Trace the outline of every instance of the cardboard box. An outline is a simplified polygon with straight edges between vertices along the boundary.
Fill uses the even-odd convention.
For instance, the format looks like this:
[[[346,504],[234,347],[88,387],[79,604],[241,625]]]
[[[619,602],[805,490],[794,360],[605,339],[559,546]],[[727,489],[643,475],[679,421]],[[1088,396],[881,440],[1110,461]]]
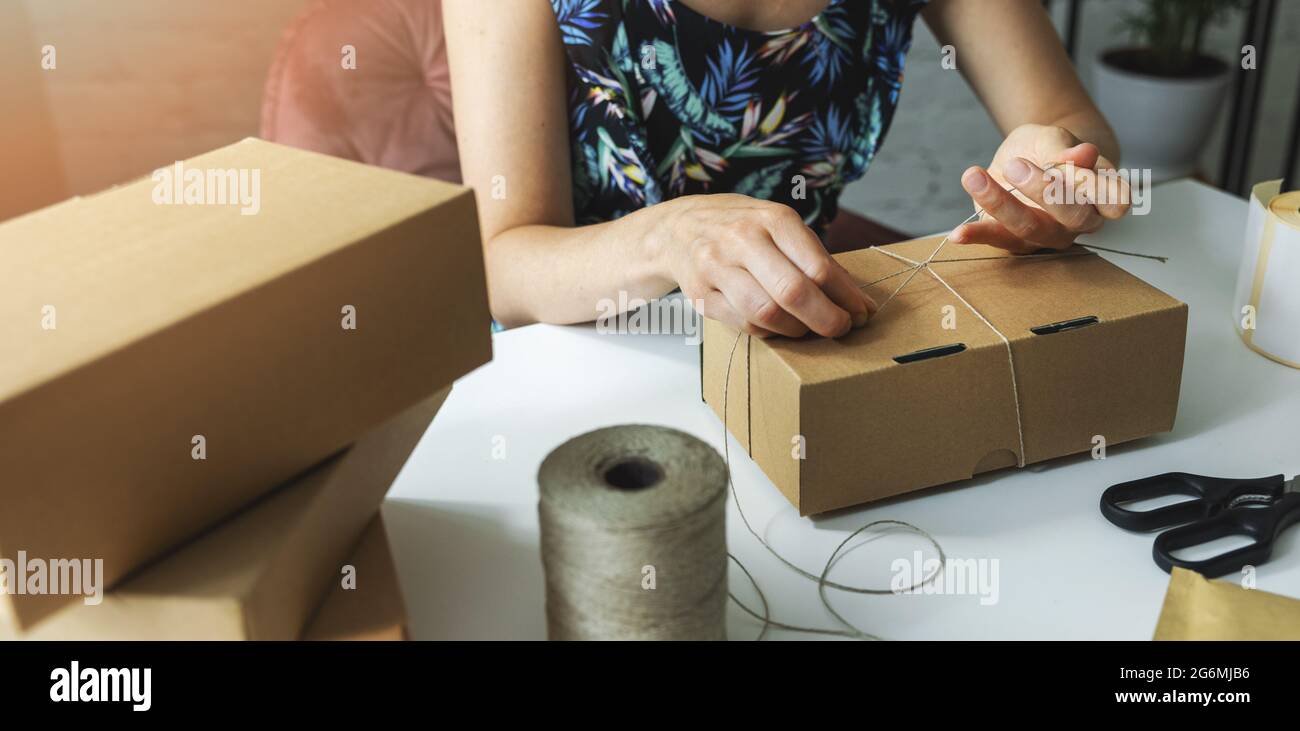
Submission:
[[[1169,585],[1153,640],[1300,641],[1300,600],[1255,589],[1249,589],[1224,581],[1212,581],[1195,572],[1176,567],[1172,571]]]
[[[0,485],[0,557],[14,559],[19,551],[44,560],[101,558],[110,584],[356,439],[490,358],[490,336],[482,253],[472,192],[460,187],[250,139],[185,162],[170,182],[163,174],[19,217],[0,226]],[[20,622],[27,626],[72,598],[65,595],[9,595]],[[221,180],[247,180],[244,199],[259,179],[257,204],[220,205]],[[206,204],[166,204],[167,184],[196,182],[195,170],[205,181],[181,192]]]
[[[354,569],[355,585],[349,589],[337,577],[303,635],[305,641],[399,641],[408,639],[406,608],[383,519],[376,514],[347,562]]]
[[[869,326],[839,339],[742,338],[736,350],[727,397],[727,428],[802,515],[814,514],[960,480],[991,470],[1016,465],[1023,433],[1025,464],[1090,450],[1098,434],[1110,445],[1172,429],[1178,401],[1188,308],[1098,256],[1013,257],[987,246],[952,246],[938,258],[999,257],[993,260],[934,264],[937,273],[1009,340],[1014,360],[1015,396],[1007,347],[996,332],[928,273],[920,272]],[[703,397],[721,419],[726,369],[736,332],[708,320],[701,349]],[[873,282],[908,265],[870,248],[836,256],[858,282]],[[917,261],[925,261],[941,240],[935,237],[882,247]],[[877,302],[883,302],[906,275],[867,287]]]
[[[450,390],[446,389],[369,433],[346,450],[165,557],[135,573],[94,606],[78,602],[64,608],[31,628],[23,638],[54,640],[297,640],[325,595],[336,582],[391,485]],[[20,636],[13,622],[0,621],[0,638]],[[383,565],[366,569],[366,580],[382,584]],[[369,592],[366,599],[384,600],[384,592]]]

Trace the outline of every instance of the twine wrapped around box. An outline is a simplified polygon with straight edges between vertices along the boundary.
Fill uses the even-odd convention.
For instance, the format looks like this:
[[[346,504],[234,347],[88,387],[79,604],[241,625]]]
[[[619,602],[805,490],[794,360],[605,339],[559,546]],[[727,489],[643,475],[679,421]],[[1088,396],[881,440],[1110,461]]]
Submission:
[[[1082,247],[1039,255],[1015,256],[987,246],[963,245],[967,256],[938,258],[947,240],[928,239],[837,255],[838,259],[883,305],[869,326],[837,340],[814,338],[746,341],[732,373],[725,368],[736,333],[717,322],[706,322],[702,350],[703,394],[748,452],[802,514],[818,513],[970,477],[989,470],[1032,463],[1172,429],[1180,383],[1187,307]],[[722,407],[724,386],[744,395]],[[901,270],[884,264],[905,263]]]
[[[858,639],[881,639],[856,626],[838,612],[829,600],[827,589],[863,594],[890,594],[895,590],[846,584],[828,579],[831,569],[849,549],[857,537],[870,531],[902,530],[919,535],[932,545],[938,556],[937,569],[906,589],[911,590],[929,583],[937,578],[945,561],[943,548],[934,537],[922,529],[905,522],[893,520],[872,520],[849,533],[830,554],[820,574],[814,574],[793,563],[773,547],[751,523],[742,506],[731,475],[730,447],[725,432],[731,432],[729,399],[732,383],[732,371],[742,338],[746,341],[745,358],[745,397],[746,435],[751,434],[752,392],[749,379],[751,338],[734,332],[734,337],[725,358],[726,365],[721,380],[721,405],[708,396],[710,381],[705,348],[701,347],[702,365],[702,386],[706,401],[713,403],[723,421],[724,435],[724,456],[729,484],[739,516],[747,530],[770,554],[799,575],[816,583],[821,603],[844,629],[809,628],[773,620],[765,597],[757,583],[741,563],[736,563],[751,582],[761,601],[761,613],[744,604],[733,593],[732,598],[743,610],[763,623],[760,639],[772,627],[807,633],[837,635]],[[1024,432],[1020,401],[1016,378],[1016,363],[1010,339],[968,300],[960,294],[931,267],[936,264],[1011,259],[1004,254],[971,256],[940,260],[935,259],[948,241],[946,237],[921,261],[881,248],[872,250],[908,264],[906,268],[872,279],[861,285],[864,289],[907,274],[906,278],[881,303],[872,322],[878,322],[883,311],[924,269],[1001,340],[1006,352],[1019,449],[1015,456],[1019,467],[1025,464]],[[1041,262],[1067,257],[1093,256],[1086,246],[1074,250],[1012,259],[1018,262]],[[1067,323],[1058,322],[1043,330],[1044,335],[1067,331]],[[1104,249],[1116,253],[1164,261],[1163,257]],[[1181,306],[1182,320],[1185,329],[1185,306]],[[1181,369],[1181,346],[1180,342],[1178,364]],[[747,449],[753,454],[752,439]],[[791,499],[803,511],[798,499]],[[1090,324],[1096,324],[1097,318],[1092,316]],[[797,444],[803,435],[796,435]]]

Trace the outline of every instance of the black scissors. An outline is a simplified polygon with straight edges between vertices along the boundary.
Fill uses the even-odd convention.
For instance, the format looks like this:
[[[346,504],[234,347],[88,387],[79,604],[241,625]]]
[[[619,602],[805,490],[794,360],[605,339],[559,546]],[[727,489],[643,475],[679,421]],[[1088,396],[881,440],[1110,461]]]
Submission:
[[[1261,564],[1269,560],[1276,537],[1289,526],[1300,521],[1300,475],[1287,481],[1282,474],[1256,479],[1215,478],[1180,472],[1172,472],[1110,486],[1103,494],[1100,503],[1101,512],[1113,524],[1129,530],[1146,531],[1178,526],[1157,535],[1153,547],[1153,559],[1167,573],[1175,566],[1190,569],[1212,578],[1239,571],[1243,566]],[[1231,536],[1241,536],[1253,539],[1253,543],[1204,560],[1192,561],[1174,557],[1171,552]],[[1129,510],[1120,506],[1135,501],[1177,495],[1189,496],[1194,499],[1146,511]]]

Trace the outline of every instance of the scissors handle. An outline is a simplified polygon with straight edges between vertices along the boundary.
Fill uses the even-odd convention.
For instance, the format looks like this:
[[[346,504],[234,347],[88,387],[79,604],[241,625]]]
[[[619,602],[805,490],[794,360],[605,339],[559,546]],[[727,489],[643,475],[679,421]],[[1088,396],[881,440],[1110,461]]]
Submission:
[[[1153,545],[1153,557],[1158,566],[1167,572],[1174,566],[1190,569],[1212,578],[1235,572],[1247,565],[1260,565],[1270,558],[1276,537],[1289,526],[1300,521],[1300,493],[1289,493],[1268,507],[1237,507],[1223,511],[1207,519],[1169,530],[1157,536]],[[1174,551],[1204,544],[1229,536],[1241,536],[1253,539],[1251,544],[1208,558],[1194,561],[1177,558],[1173,555]]]
[[[1265,495],[1271,498],[1280,495],[1284,485],[1285,476],[1280,474],[1264,478],[1242,480],[1210,477],[1181,472],[1172,472],[1114,485],[1102,494],[1100,504],[1102,514],[1115,525],[1125,529],[1147,531],[1187,523],[1211,516],[1228,506],[1237,497],[1254,494]],[[1130,502],[1175,495],[1189,496],[1195,499],[1145,511],[1130,510],[1120,506]]]

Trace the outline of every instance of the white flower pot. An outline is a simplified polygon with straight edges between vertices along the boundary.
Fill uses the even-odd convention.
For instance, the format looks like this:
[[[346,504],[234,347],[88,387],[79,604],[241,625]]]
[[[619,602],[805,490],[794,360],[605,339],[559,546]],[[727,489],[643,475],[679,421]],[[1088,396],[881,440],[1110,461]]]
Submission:
[[[1116,132],[1123,155],[1123,167],[1131,169],[1151,168],[1153,182],[1191,175],[1196,171],[1206,143],[1225,101],[1227,89],[1231,83],[1231,68],[1225,64],[1218,73],[1194,78],[1160,77],[1122,69],[1107,61],[1108,51],[1097,58],[1093,68],[1094,93],[1098,106]]]

